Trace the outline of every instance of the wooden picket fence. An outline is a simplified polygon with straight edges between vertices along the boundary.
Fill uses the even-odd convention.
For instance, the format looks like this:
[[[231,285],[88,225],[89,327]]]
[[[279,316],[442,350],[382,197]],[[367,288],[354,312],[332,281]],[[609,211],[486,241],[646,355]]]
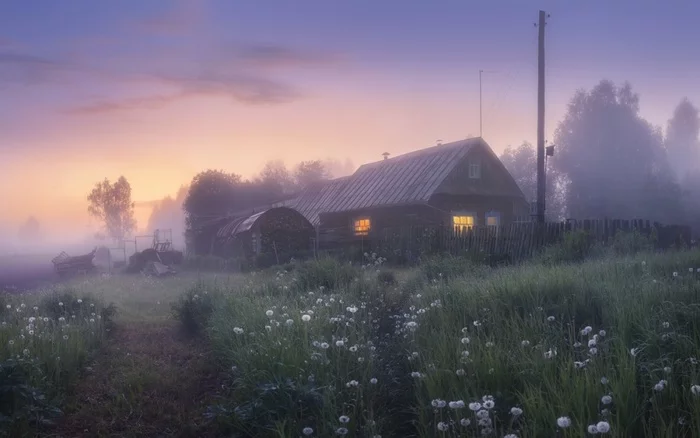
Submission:
[[[345,233],[329,230],[319,235],[321,247],[334,252],[351,247],[360,252],[373,251],[383,254],[401,254],[411,259],[420,255],[443,253],[449,253],[455,255],[478,255],[499,256],[513,261],[526,259],[545,247],[561,241],[567,232],[585,230],[590,238],[604,244],[609,244],[619,231],[636,231],[645,236],[653,235],[656,247],[662,249],[691,244],[691,232],[688,226],[663,225],[645,220],[604,220],[572,220],[540,224],[533,222],[517,223],[501,226],[486,226],[474,227],[468,230],[456,230],[452,227],[399,227],[377,230],[364,237],[351,236]]]

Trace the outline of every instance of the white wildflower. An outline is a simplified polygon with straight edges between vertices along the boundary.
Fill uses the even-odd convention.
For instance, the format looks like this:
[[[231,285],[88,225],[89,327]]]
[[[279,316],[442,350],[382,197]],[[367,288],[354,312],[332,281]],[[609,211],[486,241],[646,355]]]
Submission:
[[[310,427],[305,427],[302,431],[303,434],[307,436],[312,435],[313,433],[313,429]]]
[[[344,424],[349,423],[350,419],[348,416],[347,416],[344,415],[339,417],[339,422]]]
[[[601,421],[596,424],[596,429],[599,433],[604,434],[609,432],[610,430],[610,424],[605,421]]]
[[[522,415],[523,411],[521,408],[517,407],[512,407],[510,410],[511,415],[516,416]]]
[[[612,397],[608,395],[606,395],[601,398],[601,403],[605,405],[608,405],[612,403]]]
[[[571,422],[570,418],[566,416],[562,416],[557,419],[557,425],[561,428],[566,428],[570,427],[571,423]]]

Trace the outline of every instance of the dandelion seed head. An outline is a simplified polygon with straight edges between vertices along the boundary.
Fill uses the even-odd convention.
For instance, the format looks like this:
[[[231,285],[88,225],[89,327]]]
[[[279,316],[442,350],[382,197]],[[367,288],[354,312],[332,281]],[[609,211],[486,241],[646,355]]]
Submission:
[[[612,397],[608,395],[606,395],[601,398],[601,403],[605,405],[608,405],[612,403]]]
[[[350,419],[348,416],[343,415],[339,417],[339,422],[342,423],[346,424],[349,423]]]
[[[521,408],[517,407],[512,407],[510,410],[511,415],[516,416],[522,415],[523,411]]]
[[[557,425],[561,428],[567,428],[571,426],[571,422],[570,418],[566,416],[562,416],[557,419]]]
[[[601,434],[608,433],[610,430],[610,424],[605,421],[601,421],[596,424],[596,429],[598,433],[603,433]]]
[[[305,427],[304,429],[303,427],[302,433],[307,436],[309,436],[313,434],[313,429],[310,427]]]

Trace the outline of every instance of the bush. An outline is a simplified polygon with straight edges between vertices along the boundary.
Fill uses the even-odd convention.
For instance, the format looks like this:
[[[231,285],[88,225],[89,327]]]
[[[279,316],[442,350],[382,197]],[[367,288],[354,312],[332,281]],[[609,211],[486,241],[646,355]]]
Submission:
[[[611,247],[614,253],[618,255],[633,255],[642,252],[650,252],[654,250],[655,246],[655,235],[647,236],[641,233],[637,230],[628,231],[618,230],[614,237]]]
[[[549,264],[579,262],[589,257],[602,253],[602,247],[596,243],[592,235],[584,230],[570,231],[565,233],[561,241],[555,244],[544,248],[544,249],[535,260],[545,264]]]
[[[360,270],[348,263],[343,263],[331,258],[321,258],[321,259],[304,262],[299,265],[295,272],[296,281],[295,286],[298,290],[305,291],[309,291],[318,290],[322,288],[329,291],[349,286],[360,274]]]
[[[192,335],[200,335],[207,326],[215,307],[215,301],[219,292],[210,292],[204,283],[200,282],[185,293],[178,301],[172,305],[174,317],[179,320],[186,332]]]

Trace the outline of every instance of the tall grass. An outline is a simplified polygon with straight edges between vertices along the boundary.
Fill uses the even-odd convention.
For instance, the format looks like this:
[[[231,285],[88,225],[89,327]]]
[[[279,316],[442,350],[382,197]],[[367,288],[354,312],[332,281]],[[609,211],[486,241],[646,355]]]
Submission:
[[[206,325],[209,338],[227,376],[228,398],[210,409],[209,417],[221,423],[222,430],[244,436],[417,436],[421,437],[504,436],[532,437],[551,436],[663,437],[700,436],[700,252],[691,251],[662,254],[641,253],[634,256],[608,256],[576,264],[533,263],[503,269],[460,268],[456,259],[445,263],[450,272],[439,276],[440,262],[435,261],[396,286],[383,280],[381,263],[356,271],[352,280],[328,289],[323,279],[340,275],[328,266],[317,282],[311,277],[299,282],[297,272],[314,272],[315,266],[267,277],[252,277],[247,285],[221,294]],[[580,242],[570,242],[577,255]]]
[[[78,297],[70,291],[54,292],[42,295],[6,296],[1,299],[3,305],[0,311],[0,436],[25,436],[37,427],[49,425],[62,414],[59,408],[64,393],[78,377],[86,361],[103,341],[115,311],[113,306],[106,307],[88,295]]]

